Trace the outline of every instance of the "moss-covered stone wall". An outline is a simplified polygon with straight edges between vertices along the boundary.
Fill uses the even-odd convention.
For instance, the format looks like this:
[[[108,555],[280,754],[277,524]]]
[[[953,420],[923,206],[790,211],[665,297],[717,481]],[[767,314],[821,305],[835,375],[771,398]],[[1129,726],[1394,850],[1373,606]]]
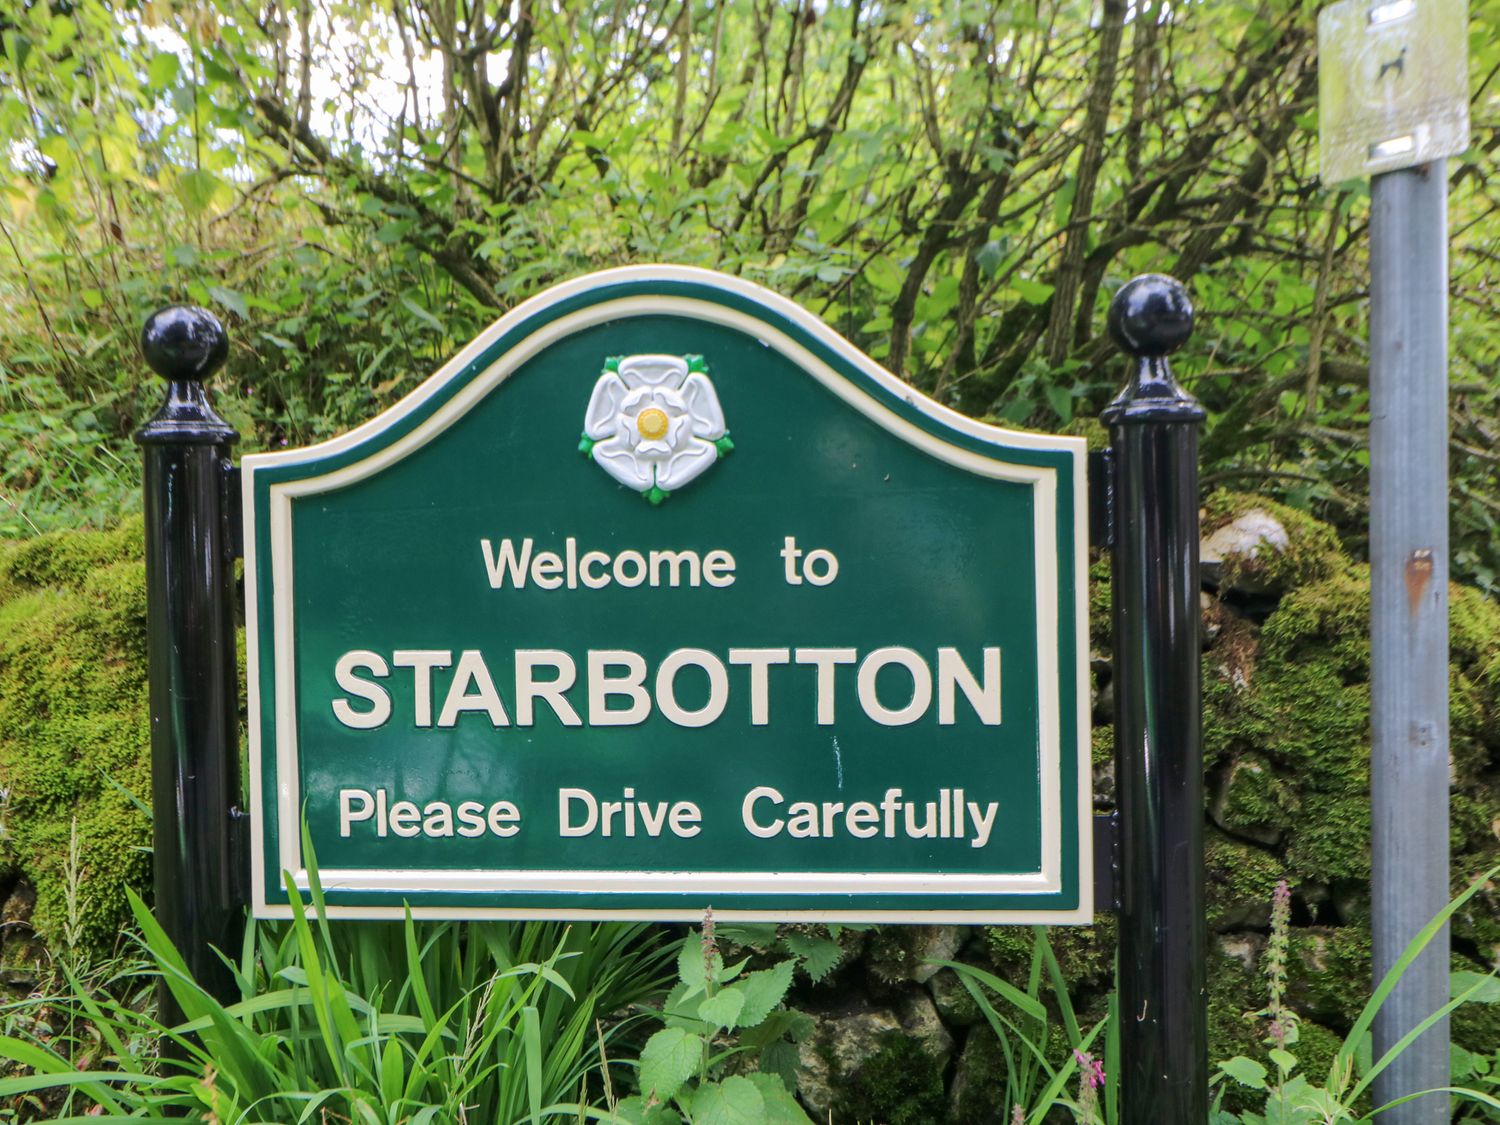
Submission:
[[[44,939],[96,947],[114,941],[126,914],[123,887],[143,888],[150,875],[150,821],[140,804],[150,797],[149,735],[146,690],[145,607],[142,525],[134,519],[109,532],[55,533],[20,542],[0,543],[0,896],[14,925],[25,915]]]

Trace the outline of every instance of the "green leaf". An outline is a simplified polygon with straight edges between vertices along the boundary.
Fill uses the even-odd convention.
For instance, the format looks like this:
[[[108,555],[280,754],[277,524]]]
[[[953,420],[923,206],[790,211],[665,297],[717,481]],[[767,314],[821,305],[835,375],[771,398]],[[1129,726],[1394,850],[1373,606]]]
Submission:
[[[842,955],[842,949],[838,943],[829,939],[807,934],[789,933],[783,937],[783,944],[787,950],[801,960],[803,969],[814,982],[821,980],[838,962]]]
[[[249,309],[243,296],[235,290],[220,287],[210,286],[208,292],[213,300],[236,314],[243,319],[248,319]]]
[[[406,236],[415,224],[411,219],[401,219],[388,222],[378,229],[374,236],[376,241],[384,245],[391,245],[397,243]]]
[[[204,213],[211,205],[223,186],[220,180],[210,172],[200,169],[196,169],[184,173],[179,176],[176,183],[176,192],[191,218],[196,218]]]
[[[1290,1073],[1297,1065],[1297,1059],[1289,1052],[1279,1048],[1272,1048],[1267,1055],[1282,1073]]]
[[[1050,406],[1058,416],[1062,423],[1066,424],[1071,421],[1073,410],[1073,397],[1070,388],[1053,385],[1049,385],[1043,390]]]
[[[750,973],[735,987],[743,995],[743,1006],[738,1015],[738,1027],[755,1027],[762,1023],[784,998],[792,982],[795,962],[786,960],[769,969]]]
[[[1220,1070],[1241,1085],[1263,1091],[1266,1087],[1267,1069],[1263,1064],[1243,1056],[1238,1056],[1220,1064]]]
[[[891,258],[882,254],[875,257],[864,268],[864,276],[874,288],[887,297],[894,297],[899,291],[904,279],[904,273]]]
[[[989,240],[980,248],[975,257],[976,263],[983,276],[990,278],[995,275],[1004,259],[1005,251],[999,240]]]
[[[1500,977],[1495,974],[1482,974],[1466,970],[1452,973],[1450,977],[1450,997],[1456,998],[1467,993],[1467,1002],[1480,1003],[1500,1003]]]
[[[702,941],[700,934],[692,930],[684,940],[679,950],[677,965],[679,979],[689,987],[690,992],[704,987],[706,978]],[[713,956],[715,963],[715,973],[722,969],[722,956],[716,952]]]
[[[774,1076],[789,1090],[796,1085],[798,1072],[801,1062],[800,1053],[796,1045],[783,1038],[769,1044],[761,1050],[758,1062],[761,1072],[767,1076]]]
[[[436,316],[403,294],[400,299],[403,306],[419,320],[430,327],[440,335],[446,335],[446,331],[441,321]]]
[[[1021,298],[1028,303],[1036,305],[1042,304],[1049,300],[1054,291],[1054,287],[1048,284],[1023,278],[1016,278],[1012,283],[1012,287]]]
[[[656,1032],[647,1042],[641,1053],[639,1076],[640,1089],[664,1102],[673,1098],[683,1085],[698,1069],[702,1056],[703,1040],[679,1027],[669,1027]]]
[[[681,1118],[670,1106],[658,1104],[647,1108],[646,1099],[637,1094],[619,1102],[612,1117],[599,1119],[608,1121],[610,1125],[680,1125]]]
[[[737,1021],[745,1002],[745,994],[737,986],[723,988],[714,995],[702,1001],[698,1008],[699,1018],[716,1027],[728,1030],[738,1026]]]
[[[776,1075],[765,1073],[753,1073],[745,1076],[761,1094],[765,1105],[763,1121],[768,1125],[812,1125],[811,1120],[798,1104],[792,1094]]]
[[[690,1111],[694,1125],[767,1125],[765,1098],[756,1085],[744,1076],[733,1076],[720,1083],[707,1083],[697,1089],[692,1097]]]
[[[160,88],[164,88],[174,82],[180,70],[180,61],[175,54],[168,52],[158,52],[152,59],[148,68],[148,78],[151,85]]]

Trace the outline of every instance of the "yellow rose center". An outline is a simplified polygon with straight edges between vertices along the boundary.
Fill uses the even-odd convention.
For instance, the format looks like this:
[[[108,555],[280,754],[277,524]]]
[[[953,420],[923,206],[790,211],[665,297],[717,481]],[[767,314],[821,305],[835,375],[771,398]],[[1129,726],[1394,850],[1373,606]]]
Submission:
[[[659,440],[667,434],[669,426],[669,419],[665,412],[656,408],[650,408],[641,412],[637,418],[637,427],[642,437],[648,440]]]

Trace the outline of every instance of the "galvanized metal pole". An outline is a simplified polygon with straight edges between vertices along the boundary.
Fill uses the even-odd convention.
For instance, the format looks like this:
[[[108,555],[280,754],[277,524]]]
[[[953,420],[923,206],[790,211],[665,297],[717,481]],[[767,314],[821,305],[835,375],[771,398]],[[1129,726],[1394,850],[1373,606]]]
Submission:
[[[220,999],[238,998],[232,977],[213,949],[237,956],[244,918],[233,838],[233,810],[239,803],[238,719],[232,535],[228,483],[230,446],[238,436],[211,408],[202,382],[227,358],[227,339],[217,319],[200,308],[168,307],[151,316],[142,332],[142,349],[151,368],[168,380],[166,400],[153,418],[136,434],[144,458],[149,684],[153,764],[153,806],[156,916],[200,985]],[[183,1014],[164,984],[159,997],[165,1022],[180,1022]]]
[[[1110,429],[1116,485],[1113,567],[1114,693],[1117,792],[1120,821],[1119,989],[1122,1120],[1125,1125],[1196,1125],[1208,1119],[1208,1077],[1200,666],[1201,655],[1197,439],[1205,411],[1174,381],[1166,357],[1190,336],[1193,312],[1182,285],[1167,277],[1147,274],[1124,285],[1111,304],[1108,326],[1116,343],[1136,360],[1131,381],[1102,414]]]
[[[1376,176],[1372,179],[1371,248],[1371,450],[1373,914],[1374,977],[1378,981],[1393,966],[1409,942],[1449,898],[1448,552],[1447,297],[1447,161],[1438,160],[1424,166]],[[1449,944],[1446,926],[1408,971],[1375,1018],[1374,1047],[1377,1058],[1449,999]],[[1376,1104],[1449,1083],[1449,1034],[1446,1020],[1426,1032],[1375,1080]],[[1395,1108],[1381,1117],[1392,1125],[1438,1125],[1449,1120],[1449,1097],[1435,1094]]]

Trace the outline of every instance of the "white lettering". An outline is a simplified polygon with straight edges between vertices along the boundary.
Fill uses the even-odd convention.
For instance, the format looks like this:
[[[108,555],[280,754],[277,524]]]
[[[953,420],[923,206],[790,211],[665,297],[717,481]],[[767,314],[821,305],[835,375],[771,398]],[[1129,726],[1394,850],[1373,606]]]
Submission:
[[[800,664],[811,664],[817,667],[816,721],[818,725],[832,725],[835,718],[835,666],[856,663],[857,651],[852,648],[798,648],[795,653],[795,663]]]
[[[734,573],[737,562],[729,551],[720,549],[708,551],[703,561],[703,578],[711,587],[724,588],[733,585],[735,578]]]
[[[393,653],[392,662],[395,667],[408,667],[413,669],[414,691],[414,724],[420,728],[432,727],[432,671],[436,668],[446,668],[452,664],[452,655],[451,651],[427,650],[398,650]]]
[[[982,651],[982,683],[976,679],[955,648],[938,648],[938,720],[940,725],[952,725],[955,721],[955,688],[960,689],[982,723],[994,726],[1001,725],[1001,650],[997,647],[984,647]]]
[[[493,726],[500,727],[509,725],[509,720],[481,653],[477,650],[465,650],[461,654],[438,721],[438,727],[454,727],[460,713],[471,711],[481,711],[487,713]]]
[[[614,580],[621,586],[630,587],[639,586],[646,578],[648,571],[646,560],[639,551],[626,550],[616,556],[613,565]],[[633,571],[628,578],[625,573],[627,562]]]
[[[784,540],[784,547],[779,553],[784,562],[784,573],[785,581],[791,585],[801,585],[802,579],[798,572],[797,562],[802,553],[796,546],[795,537],[787,536]]]
[[[340,836],[346,838],[350,836],[350,825],[355,822],[367,820],[373,815],[375,804],[372,794],[362,789],[341,789],[339,793],[340,807]],[[351,803],[356,800],[364,802],[357,812],[353,810]]]
[[[910,648],[894,646],[874,650],[867,655],[859,669],[857,677],[858,698],[866,715],[885,726],[907,725],[920,719],[928,709],[932,693],[932,681],[930,669],[920,655]],[[881,669],[894,664],[904,668],[912,675],[913,685],[911,698],[905,706],[895,709],[886,708],[879,700],[877,690],[877,678]]]
[[[519,588],[525,586],[525,577],[533,544],[532,538],[523,539],[522,554],[517,558],[511,539],[504,538],[497,558],[489,539],[482,539],[481,544],[491,588],[502,589],[508,572],[512,586]]]
[[[763,726],[769,723],[768,683],[769,679],[768,669],[772,664],[786,665],[790,658],[790,649],[759,649],[731,648],[728,653],[729,664],[738,666],[743,665],[750,668],[751,725]]]
[[[747,793],[742,804],[742,820],[746,829],[753,835],[762,838],[773,838],[783,830],[784,822],[778,818],[769,825],[762,825],[755,819],[754,806],[759,800],[767,800],[779,805],[784,799],[782,794],[774,788],[760,785]]]
[[[372,675],[383,678],[389,674],[389,669],[384,659],[375,652],[357,650],[343,654],[336,663],[334,672],[335,682],[343,692],[372,704],[371,710],[362,712],[354,710],[346,699],[335,699],[332,703],[333,713],[342,724],[353,729],[366,730],[378,728],[389,720],[391,713],[391,700],[388,692],[378,685],[355,675],[355,670],[366,670]]]
[[[570,654],[556,650],[516,650],[515,655],[515,688],[516,722],[518,726],[532,726],[534,721],[534,702],[539,699],[546,703],[564,726],[582,726],[582,720],[567,699],[565,693],[573,687],[576,680],[576,666]],[[537,668],[553,668],[557,674],[553,679],[537,681],[533,676]]]
[[[516,835],[520,829],[517,823],[520,818],[519,811],[511,801],[501,800],[495,802],[488,811],[488,825],[491,832],[502,837],[510,837]]]
[[[396,801],[390,808],[388,820],[391,831],[400,836],[409,838],[417,836],[421,830],[420,823],[421,813],[415,804],[409,801]]]
[[[650,714],[651,698],[643,686],[646,674],[646,663],[639,654],[624,650],[589,650],[588,657],[589,724],[595,726],[635,725],[645,720]],[[620,710],[611,710],[608,705],[610,696],[625,696],[631,700],[630,706]],[[606,674],[610,667],[626,668],[625,675],[616,677]]]
[[[462,802],[457,809],[458,818],[463,826],[458,829],[458,835],[473,838],[482,835],[485,830],[485,821],[482,815],[485,806],[480,802],[471,800]]]
[[[557,589],[563,585],[564,580],[563,575],[564,567],[563,560],[554,552],[539,552],[533,561],[531,568],[531,579],[537,586],[547,590]]]
[[[998,809],[998,802],[989,802],[985,807],[976,802],[970,801],[967,804],[969,815],[975,824],[976,834],[970,845],[975,848],[983,848],[989,840]]]
[[[656,703],[662,714],[676,725],[695,728],[710,724],[722,715],[728,700],[728,677],[723,663],[713,654],[701,649],[684,648],[673,651],[662,662],[658,668],[655,683]],[[708,676],[709,698],[700,709],[689,711],[678,704],[675,693],[675,680],[678,670],[688,666],[700,667]]]
[[[587,790],[566,788],[559,790],[559,835],[566,837],[586,836],[593,831],[597,822],[598,814],[597,802]],[[583,823],[575,826],[571,821],[570,803],[577,800],[583,803],[586,813],[586,818]]]
[[[608,572],[595,574],[592,569],[595,564],[609,564],[611,558],[604,552],[593,550],[584,553],[580,560],[579,569],[581,580],[586,587],[593,589],[598,589],[609,585],[612,579]]]
[[[838,560],[830,550],[820,548],[809,552],[803,565],[803,575],[809,583],[820,587],[830,585],[837,576],[839,567]]]
[[[678,587],[681,583],[681,570],[686,566],[688,577],[688,586],[699,587],[701,579],[701,563],[698,554],[693,551],[652,550],[649,554],[650,582],[653,587],[663,586],[662,567],[670,567],[669,581],[670,587]]]

